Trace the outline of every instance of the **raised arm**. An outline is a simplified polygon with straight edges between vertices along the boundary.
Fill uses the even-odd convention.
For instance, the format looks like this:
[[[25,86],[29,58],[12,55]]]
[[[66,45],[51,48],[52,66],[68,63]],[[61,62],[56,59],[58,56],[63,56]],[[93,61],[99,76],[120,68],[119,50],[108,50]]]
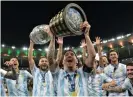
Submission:
[[[49,35],[51,33],[51,39],[48,49],[47,58],[49,62],[50,69],[53,73],[55,71],[57,64],[56,65],[55,54],[55,37],[52,33],[52,32],[49,32]]]
[[[59,66],[60,63],[62,58],[63,45],[63,37],[58,37],[57,43],[59,44],[59,49],[58,49],[56,61],[58,66]]]
[[[9,79],[16,80],[17,78],[17,73],[15,69],[13,68],[14,62],[10,61],[7,61],[3,64],[6,64],[9,68],[10,66],[10,71],[6,71],[6,70],[0,68],[0,72],[4,77]]]
[[[100,61],[99,59],[99,61],[100,63],[98,64],[102,64],[102,54],[101,45],[101,41],[100,37],[96,37],[95,40],[96,38],[96,42],[95,42],[97,49]]]
[[[89,35],[90,27],[89,23],[86,21],[81,25],[81,28],[84,28],[85,26],[85,33],[84,33],[86,41],[87,46],[87,50],[88,56],[86,60],[85,61],[86,66],[91,67],[93,67],[94,62],[96,54],[94,47],[92,43]]]
[[[85,42],[85,40],[84,38],[81,42],[82,50],[82,55],[83,61],[85,64],[86,56],[86,52],[87,48],[86,50],[87,46]]]
[[[4,77],[9,79],[16,80],[17,78],[17,74],[14,68],[12,68],[10,72],[9,70],[5,75]]]
[[[30,69],[31,70],[33,70],[33,68],[35,64],[33,57],[33,50],[34,44],[30,39],[30,44],[28,54],[28,58]]]

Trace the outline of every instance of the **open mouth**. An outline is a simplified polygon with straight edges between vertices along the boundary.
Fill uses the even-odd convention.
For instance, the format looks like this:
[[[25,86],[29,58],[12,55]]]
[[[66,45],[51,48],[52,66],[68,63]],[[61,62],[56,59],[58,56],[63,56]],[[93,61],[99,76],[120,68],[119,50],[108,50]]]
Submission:
[[[72,62],[72,60],[68,60],[67,62]]]
[[[128,74],[128,76],[133,76],[133,74]]]

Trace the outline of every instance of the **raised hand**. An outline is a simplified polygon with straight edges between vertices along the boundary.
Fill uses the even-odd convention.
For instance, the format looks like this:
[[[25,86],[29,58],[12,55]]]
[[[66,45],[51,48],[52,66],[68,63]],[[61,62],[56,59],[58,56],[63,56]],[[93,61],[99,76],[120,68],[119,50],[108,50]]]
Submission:
[[[58,39],[56,39],[56,40],[58,44],[63,44],[63,37],[58,37]]]
[[[50,29],[49,25],[47,25],[44,27],[44,31],[47,32],[50,37],[53,37],[54,36]]]
[[[90,24],[86,21],[82,23],[81,22],[80,28],[82,31],[85,27],[85,34],[84,32],[85,35],[89,35],[90,28],[91,28]]]
[[[30,44],[34,45],[33,41],[31,40],[30,39]]]
[[[4,64],[8,66],[13,66],[15,62],[13,61],[6,61]]]
[[[101,44],[101,40],[100,37],[95,37],[96,41],[95,42],[96,45],[100,45]]]
[[[84,38],[81,42],[81,47],[84,48],[88,45],[86,43],[85,40]]]

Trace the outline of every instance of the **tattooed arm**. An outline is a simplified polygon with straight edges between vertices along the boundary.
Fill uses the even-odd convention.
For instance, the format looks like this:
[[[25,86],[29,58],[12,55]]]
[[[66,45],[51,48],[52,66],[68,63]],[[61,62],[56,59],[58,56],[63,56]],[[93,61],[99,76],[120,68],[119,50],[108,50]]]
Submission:
[[[57,58],[56,60],[58,67],[61,61],[62,57],[63,44],[63,37],[58,37],[57,43],[59,44],[59,48],[57,54]]]
[[[28,54],[28,58],[30,69],[31,70],[33,70],[33,68],[35,64],[33,57],[33,48],[34,44],[30,39],[30,44]]]
[[[87,50],[88,56],[86,60],[85,61],[86,66],[89,67],[93,67],[94,62],[96,54],[95,50],[90,38],[89,34],[90,26],[86,20],[83,24],[82,26],[81,24],[81,28],[82,28],[86,27],[84,35],[85,35],[86,42],[87,46]]]
[[[110,87],[103,90],[105,90],[109,92],[119,92],[120,93],[125,91],[125,89],[121,88],[123,87],[117,86],[115,87]]]
[[[52,34],[51,35],[51,39],[48,49],[47,57],[49,62],[50,69],[53,73],[55,71],[57,66],[56,61],[54,55],[55,57],[55,36]],[[51,33],[53,32],[49,32]]]
[[[82,50],[82,55],[84,64],[85,63],[86,57],[86,46],[87,46],[85,42],[85,40],[84,38],[81,42]]]

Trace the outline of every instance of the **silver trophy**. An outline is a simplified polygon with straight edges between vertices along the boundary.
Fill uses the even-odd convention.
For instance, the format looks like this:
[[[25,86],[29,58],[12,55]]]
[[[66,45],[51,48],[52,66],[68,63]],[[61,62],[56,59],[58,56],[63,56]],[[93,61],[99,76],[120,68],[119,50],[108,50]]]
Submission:
[[[69,4],[56,15],[51,19],[49,25],[51,30],[55,36],[60,37],[74,36],[78,35],[82,35],[83,33],[80,28],[80,24],[87,20],[86,16],[82,8],[78,5],[74,3],[71,3]]]
[[[51,37],[50,39],[50,36],[47,31],[48,31],[49,27],[49,25],[43,24],[41,25],[39,25],[33,28],[32,32],[30,34],[30,38],[33,43],[38,44],[44,44],[50,41]]]
[[[50,34],[49,36],[47,28],[48,30],[49,28],[50,33],[51,31],[53,35],[57,37],[64,37],[71,36],[82,35],[83,33],[80,28],[80,24],[87,20],[86,16],[82,8],[78,5],[74,3],[71,3],[69,4],[56,15],[51,19],[49,25],[40,25],[36,26],[30,34],[30,39],[36,44],[44,44],[50,41]]]

